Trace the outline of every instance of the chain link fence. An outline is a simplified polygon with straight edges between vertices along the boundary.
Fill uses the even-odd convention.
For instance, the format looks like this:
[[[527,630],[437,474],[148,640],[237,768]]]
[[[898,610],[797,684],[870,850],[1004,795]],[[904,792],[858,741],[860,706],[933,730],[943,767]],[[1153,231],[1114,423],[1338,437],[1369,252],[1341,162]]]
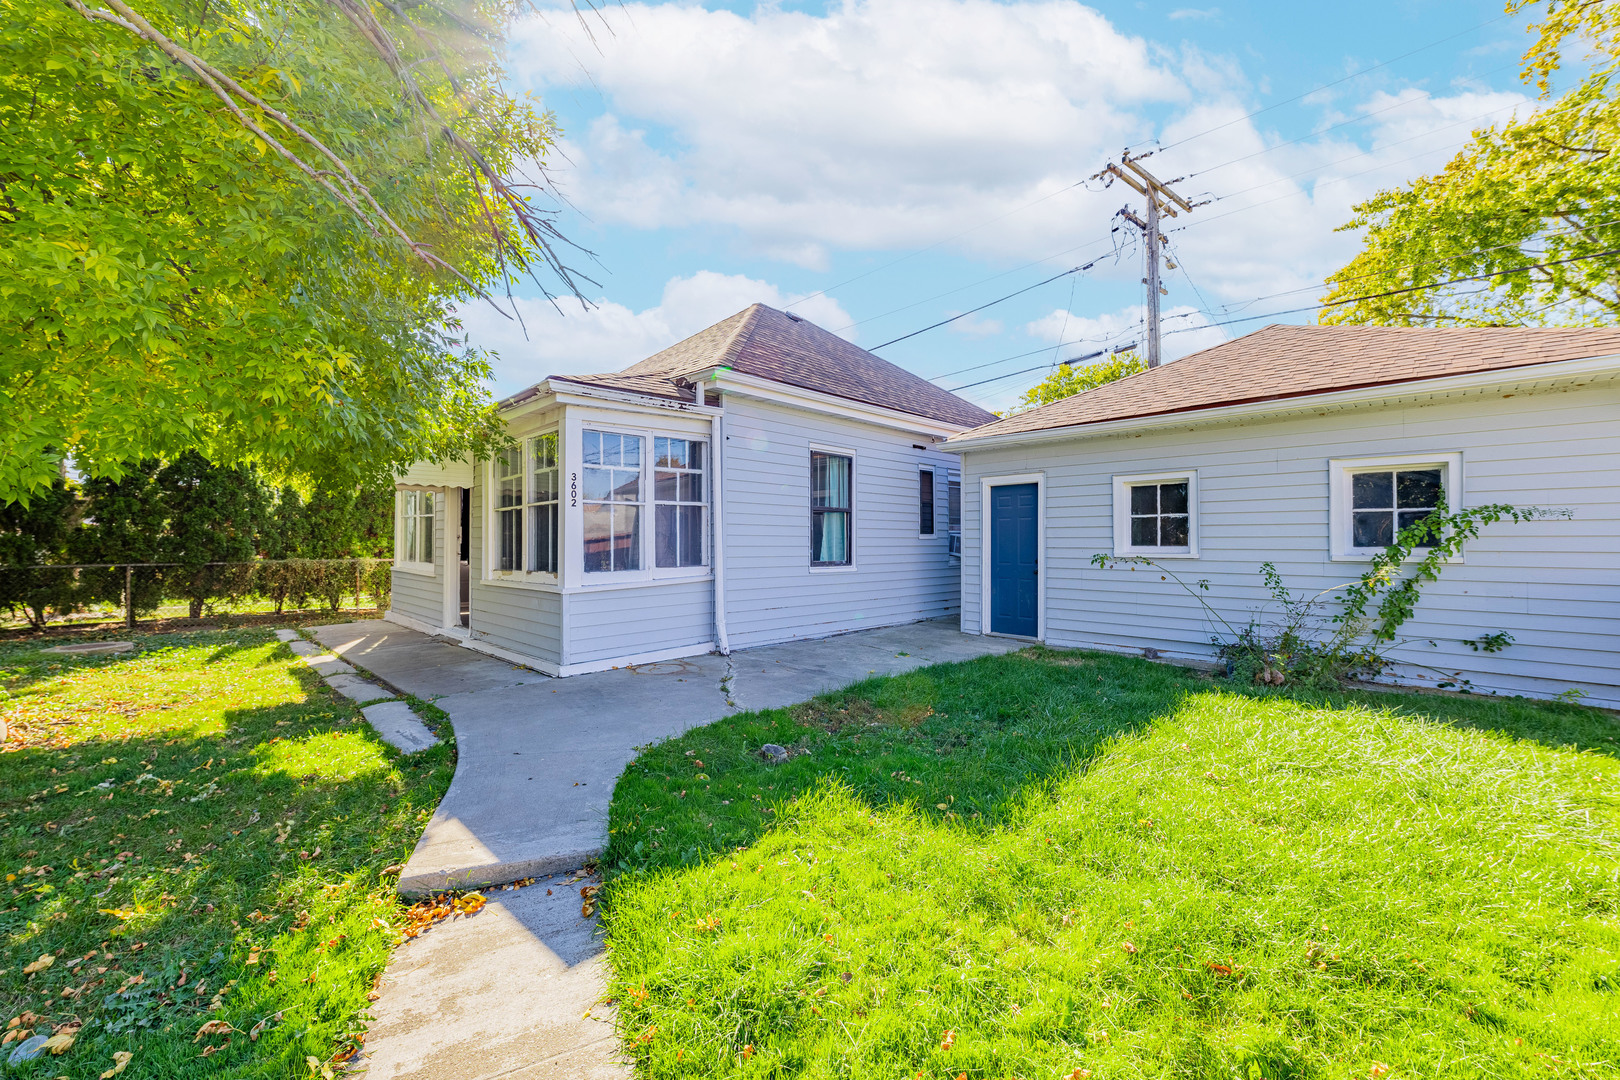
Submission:
[[[192,619],[223,606],[235,608],[250,604],[278,614],[289,608],[297,610],[320,604],[333,611],[341,610],[345,597],[352,597],[358,609],[368,597],[378,609],[389,603],[392,560],[376,558],[262,560],[195,564],[169,563],[119,563],[0,566],[0,612],[40,630],[54,617],[61,618],[102,606],[121,608],[126,626],[133,628],[141,616],[151,616],[166,604],[184,603]]]

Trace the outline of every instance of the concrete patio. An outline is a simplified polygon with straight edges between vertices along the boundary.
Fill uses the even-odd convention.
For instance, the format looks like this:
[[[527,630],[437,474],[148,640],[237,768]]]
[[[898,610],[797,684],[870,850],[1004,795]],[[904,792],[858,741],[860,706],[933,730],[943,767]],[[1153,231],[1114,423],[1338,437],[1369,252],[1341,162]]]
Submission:
[[[441,924],[396,949],[384,978],[360,1064],[372,1080],[554,1080],[626,1078],[630,1070],[616,1059],[612,1009],[600,1002],[607,975],[595,918],[580,914],[581,871],[605,847],[607,813],[615,780],[638,748],[739,711],[792,704],[868,677],[1016,650],[1022,642],[962,635],[953,622],[936,621],[761,648],[727,656],[702,656],[558,680],[383,621],[324,626],[314,633],[322,644],[393,688],[434,702],[452,718],[459,758],[454,779],[400,878],[401,892],[493,885],[482,913]],[[498,886],[530,876],[537,882],[517,890]]]
[[[452,719],[459,757],[455,777],[400,878],[400,891],[410,896],[450,888],[473,888],[571,870],[588,863],[605,847],[607,812],[615,779],[640,748],[733,712],[793,704],[875,674],[893,674],[936,663],[1012,651],[1020,642],[961,634],[953,622],[931,621],[737,652],[729,657],[710,655],[556,679],[387,622],[371,621],[322,627],[314,634],[322,645],[401,691],[435,702]]]

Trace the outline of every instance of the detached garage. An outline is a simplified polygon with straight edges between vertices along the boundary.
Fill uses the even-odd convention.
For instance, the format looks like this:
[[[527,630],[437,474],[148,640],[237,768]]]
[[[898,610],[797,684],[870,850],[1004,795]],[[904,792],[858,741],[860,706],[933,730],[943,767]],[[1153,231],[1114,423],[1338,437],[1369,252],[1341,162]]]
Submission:
[[[942,448],[962,455],[962,626],[969,633],[999,634],[1079,647],[1213,661],[1217,626],[1194,597],[1144,566],[1095,567],[1094,555],[1143,556],[1210,587],[1202,595],[1229,623],[1242,625],[1269,600],[1258,568],[1270,560],[1295,592],[1314,592],[1356,579],[1402,527],[1425,516],[1444,498],[1452,510],[1492,503],[1567,509],[1572,517],[1490,526],[1427,588],[1395,654],[1394,678],[1411,684],[1470,682],[1476,691],[1549,697],[1577,689],[1588,704],[1620,708],[1620,329],[1432,329],[1276,325],[1150,371],[953,436]],[[1501,631],[1512,645],[1492,653],[1470,644]]]

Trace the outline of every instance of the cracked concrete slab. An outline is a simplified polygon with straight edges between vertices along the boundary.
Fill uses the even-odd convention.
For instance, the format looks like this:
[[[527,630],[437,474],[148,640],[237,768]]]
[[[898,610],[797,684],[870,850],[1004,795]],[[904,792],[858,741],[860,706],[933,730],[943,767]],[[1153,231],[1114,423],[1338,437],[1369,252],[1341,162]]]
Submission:
[[[396,949],[382,981],[360,1066],[368,1080],[491,1080],[496,1077],[538,1080],[626,1080],[631,1068],[617,1060],[613,1008],[601,1003],[607,973],[596,917],[582,917],[579,888],[595,880],[570,876],[543,880],[519,889],[490,891],[488,904],[478,914],[441,923]]]
[[[393,692],[356,675],[338,674],[326,679],[327,685],[339,693],[360,704],[397,697]]]
[[[415,753],[435,745],[440,741],[422,722],[407,702],[397,700],[384,702],[364,707],[361,711],[365,718],[384,740],[405,753]]]
[[[340,674],[349,675],[356,675],[357,671],[353,666],[335,656],[328,654],[317,655],[304,658],[304,664],[325,678]]]

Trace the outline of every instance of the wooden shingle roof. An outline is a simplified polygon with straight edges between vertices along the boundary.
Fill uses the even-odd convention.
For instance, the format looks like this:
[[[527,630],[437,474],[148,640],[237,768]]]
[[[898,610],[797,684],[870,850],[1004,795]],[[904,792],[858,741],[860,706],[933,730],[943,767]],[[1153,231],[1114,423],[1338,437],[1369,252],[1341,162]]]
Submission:
[[[756,304],[622,371],[597,375],[555,376],[554,380],[693,401],[690,378],[712,368],[723,368],[792,386],[968,428],[994,420],[994,415],[798,316]]]
[[[1620,328],[1414,328],[1348,325],[1308,326],[1276,324],[1161,366],[962,433],[949,440],[957,442],[1162,415],[1571,360],[1620,354]]]

